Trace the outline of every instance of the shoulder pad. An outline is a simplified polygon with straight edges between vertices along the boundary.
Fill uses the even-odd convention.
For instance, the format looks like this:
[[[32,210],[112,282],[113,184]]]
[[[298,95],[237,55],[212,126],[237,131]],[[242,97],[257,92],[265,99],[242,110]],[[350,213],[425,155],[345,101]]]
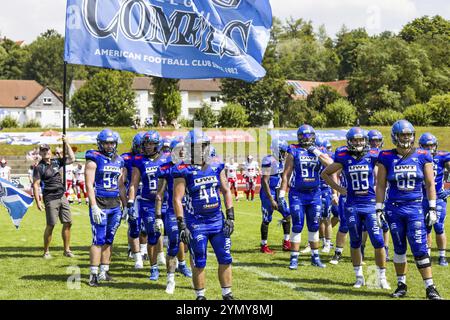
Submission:
[[[125,160],[129,160],[133,157],[128,153],[125,153],[120,156]]]
[[[445,156],[450,154],[448,151],[439,151],[438,150],[437,155],[441,156]]]
[[[372,149],[368,152],[373,155],[379,154],[379,151]]]
[[[88,150],[87,152],[86,150],[85,157],[88,161],[89,160],[95,161],[96,158],[101,155],[101,153],[95,150]]]
[[[393,153],[393,151],[391,150],[384,150],[380,152],[380,155],[385,156],[394,154]]]
[[[184,163],[177,165],[177,169],[179,170],[183,170],[189,167],[189,164],[185,164]]]
[[[419,149],[417,151],[418,154],[428,154],[428,151],[427,150]]]
[[[137,155],[133,158],[136,160],[142,160],[143,158],[143,156],[141,155]]]
[[[161,164],[160,170],[164,171],[169,169],[173,166],[171,164],[167,163],[162,165]]]

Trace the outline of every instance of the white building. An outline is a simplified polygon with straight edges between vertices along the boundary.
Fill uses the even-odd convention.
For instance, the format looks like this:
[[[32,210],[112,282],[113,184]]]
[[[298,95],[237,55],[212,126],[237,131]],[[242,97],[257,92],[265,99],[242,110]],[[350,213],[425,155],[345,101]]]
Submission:
[[[63,105],[62,100],[62,95],[47,87],[44,87],[33,80],[0,80],[0,120],[7,116],[14,118],[22,125],[31,120],[35,120],[39,122],[43,128],[47,127],[62,128]],[[66,120],[66,126],[69,122],[69,114]]]
[[[196,110],[201,108],[202,103],[209,103],[214,111],[219,112],[225,105],[220,96],[221,92],[219,79],[194,80],[186,79],[179,80],[179,88],[182,101],[182,105],[180,119],[184,118],[191,120]],[[133,83],[132,88],[136,94],[136,103],[137,115],[140,119],[143,125],[148,116],[153,119],[153,109],[152,105],[153,97],[153,90],[150,77],[135,77]],[[69,99],[71,99],[75,92],[84,85],[86,81],[82,80],[73,80],[69,89]]]

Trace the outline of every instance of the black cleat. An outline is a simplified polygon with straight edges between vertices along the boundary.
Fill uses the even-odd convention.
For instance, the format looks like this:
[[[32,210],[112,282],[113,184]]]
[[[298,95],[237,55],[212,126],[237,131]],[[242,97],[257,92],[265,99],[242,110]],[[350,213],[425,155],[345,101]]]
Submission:
[[[391,294],[391,297],[396,298],[402,298],[406,296],[407,292],[407,285],[401,282],[398,282],[398,284],[397,288],[394,293]]]
[[[93,287],[97,287],[99,286],[98,275],[96,274],[91,274],[89,280],[89,286]]]
[[[207,300],[205,296],[197,296],[196,300]]]
[[[335,265],[337,265],[342,258],[342,253],[338,253],[336,251],[329,263]]]
[[[223,296],[223,300],[234,300],[234,298],[232,294],[233,293],[229,293]]]
[[[433,285],[431,285],[426,288],[426,298],[430,300],[443,300],[441,296],[439,294],[435,286]]]

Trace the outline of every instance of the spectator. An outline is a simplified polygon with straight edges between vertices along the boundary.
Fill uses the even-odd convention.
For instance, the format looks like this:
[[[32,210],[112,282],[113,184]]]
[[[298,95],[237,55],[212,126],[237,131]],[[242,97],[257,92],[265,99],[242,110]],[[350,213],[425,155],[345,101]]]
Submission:
[[[8,181],[11,181],[11,169],[8,165],[7,167],[7,162],[3,157],[0,162],[0,178],[4,179]]]
[[[70,207],[67,199],[64,195],[65,189],[61,176],[60,169],[66,165],[74,162],[75,158],[74,152],[66,142],[66,150],[67,156],[65,160],[60,157],[52,157],[52,153],[48,144],[41,144],[39,148],[42,159],[34,169],[33,176],[33,188],[35,200],[38,208],[41,212],[45,208],[46,215],[46,228],[44,234],[44,253],[43,257],[47,259],[51,258],[49,248],[52,237],[52,233],[58,217],[63,225],[62,232],[62,236],[64,244],[64,256],[69,257],[74,256],[70,249],[70,231],[72,222],[71,217]],[[39,187],[43,188],[42,192],[45,207],[44,208],[39,196]],[[61,138],[65,141],[65,135]],[[41,180],[43,183],[41,186]]]

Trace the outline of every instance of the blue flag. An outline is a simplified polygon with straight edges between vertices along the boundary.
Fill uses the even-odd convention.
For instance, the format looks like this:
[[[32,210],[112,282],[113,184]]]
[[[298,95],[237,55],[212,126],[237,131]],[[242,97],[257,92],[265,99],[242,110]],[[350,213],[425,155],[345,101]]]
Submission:
[[[13,223],[18,230],[21,221],[28,209],[33,203],[33,199],[30,195],[23,191],[17,188],[8,181],[0,178],[0,203],[5,206],[9,213],[11,217]]]
[[[113,69],[132,71],[136,73],[168,78],[234,78],[252,82],[264,77],[265,71],[261,64],[270,36],[270,30],[272,26],[272,13],[269,0],[68,0],[67,4],[64,60],[68,63],[95,66]]]

